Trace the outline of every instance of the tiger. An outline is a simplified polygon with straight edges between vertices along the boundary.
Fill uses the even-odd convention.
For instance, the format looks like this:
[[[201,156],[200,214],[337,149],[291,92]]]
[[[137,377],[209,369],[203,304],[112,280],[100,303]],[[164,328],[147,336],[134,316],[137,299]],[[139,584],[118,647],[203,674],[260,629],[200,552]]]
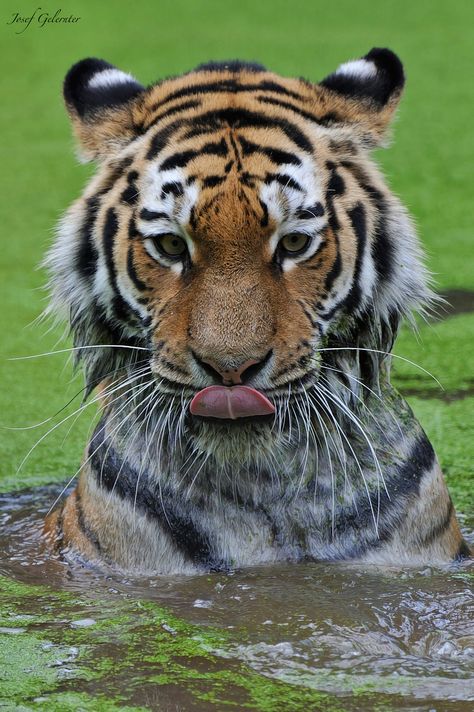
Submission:
[[[95,162],[98,171],[60,221],[55,241],[45,259],[52,301],[46,311],[69,325],[76,362],[84,371],[86,397],[101,404],[73,491],[45,519],[44,535],[55,551],[100,566],[146,574],[189,575],[288,562],[344,562],[381,566],[444,564],[470,556],[432,444],[406,402],[390,382],[392,349],[401,321],[428,312],[435,297],[422,249],[408,213],[388,187],[371,153],[385,143],[406,82],[403,65],[391,49],[375,48],[361,58],[345,62],[319,83],[274,74],[260,64],[236,60],[208,63],[145,88],[133,76],[100,59],[87,58],[72,66],[64,81],[64,98],[82,160]]]

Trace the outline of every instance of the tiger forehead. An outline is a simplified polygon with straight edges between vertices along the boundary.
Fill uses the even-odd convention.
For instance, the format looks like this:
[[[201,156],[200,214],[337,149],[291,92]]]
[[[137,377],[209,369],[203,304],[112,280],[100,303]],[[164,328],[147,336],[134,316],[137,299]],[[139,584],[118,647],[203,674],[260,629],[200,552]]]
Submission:
[[[149,89],[140,108],[147,120],[149,125],[158,121],[167,116],[172,109],[170,105],[184,100],[213,103],[219,98],[227,99],[229,105],[234,105],[243,99],[247,102],[261,99],[266,94],[270,94],[274,97],[281,97],[281,101],[301,102],[305,103],[314,101],[314,86],[302,79],[286,78],[263,69],[256,71],[248,71],[243,67],[237,72],[221,68],[217,71],[198,70],[165,80]]]
[[[250,225],[260,233],[267,234],[270,229],[296,211],[320,200],[321,195],[319,170],[315,158],[295,149],[291,142],[277,132],[268,129],[263,133],[250,127],[236,128],[227,125],[197,137],[175,136],[155,158],[144,167],[146,176],[141,203],[148,215],[159,214],[165,219],[176,220],[179,224],[189,226],[191,233],[204,233],[210,230],[218,234],[240,233],[245,228],[248,236]]]
[[[234,242],[242,249],[246,246],[250,251],[255,243],[259,243],[270,235],[275,230],[276,224],[274,219],[269,215],[267,206],[261,199],[257,191],[241,186],[237,176],[235,176],[228,179],[225,189],[216,192],[212,195],[206,195],[207,190],[201,194],[197,203],[190,211],[189,228],[189,233],[199,241],[205,239],[214,243],[227,242]]]
[[[192,73],[163,82],[147,91],[135,111],[134,122],[142,134],[151,136],[147,157],[150,161],[167,149],[170,143],[185,142],[188,138],[193,144],[200,138],[212,137],[215,133],[227,128],[241,131],[251,129],[253,140],[265,145],[270,133],[276,141],[285,142],[289,150],[296,148],[309,153],[313,152],[313,143],[310,137],[311,128],[302,126],[301,118],[306,119],[313,123],[313,130],[317,128],[319,115],[324,107],[321,103],[318,91],[302,80],[287,79],[265,71],[232,73],[224,71],[214,72],[205,71]]]
[[[143,197],[143,205],[151,215],[158,214],[185,227],[191,235],[204,237],[209,234],[230,239],[232,235],[249,239],[254,234],[266,236],[275,230],[277,225],[286,222],[294,215],[307,220],[316,217],[311,211],[304,213],[304,209],[322,203],[321,177],[315,162],[279,148],[277,139],[271,146],[263,146],[236,132],[228,129],[193,148],[183,148],[178,144],[154,165],[149,168],[149,178]]]

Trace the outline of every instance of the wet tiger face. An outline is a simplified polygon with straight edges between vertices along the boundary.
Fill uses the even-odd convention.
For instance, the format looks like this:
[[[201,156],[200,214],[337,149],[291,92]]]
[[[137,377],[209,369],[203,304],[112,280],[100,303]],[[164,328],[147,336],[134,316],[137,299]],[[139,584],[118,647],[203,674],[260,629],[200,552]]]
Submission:
[[[404,79],[399,61],[389,50],[374,50],[363,59],[347,63],[318,85],[273,75],[260,66],[235,63],[206,66],[144,90],[132,77],[99,60],[85,60],[72,68],[65,81],[65,100],[84,154],[99,161],[102,169],[64,221],[63,230],[51,257],[60,299],[67,293],[74,328],[86,342],[88,330],[112,343],[140,343],[150,349],[150,363],[158,385],[166,393],[198,393],[213,385],[231,390],[213,390],[204,405],[213,417],[258,415],[259,403],[269,416],[272,395],[299,391],[317,376],[322,340],[341,324],[371,308],[375,293],[390,276],[397,249],[380,230],[381,212],[391,201],[367,151],[380,140],[398,102]]]

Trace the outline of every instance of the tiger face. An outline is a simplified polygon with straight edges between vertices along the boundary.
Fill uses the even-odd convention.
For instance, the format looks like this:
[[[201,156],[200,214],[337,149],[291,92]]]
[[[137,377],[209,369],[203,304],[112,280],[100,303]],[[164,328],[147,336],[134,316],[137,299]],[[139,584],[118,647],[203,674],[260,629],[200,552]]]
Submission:
[[[57,241],[48,258],[54,309],[66,306],[74,337],[91,388],[121,369],[128,372],[138,359],[148,362],[159,393],[185,411],[186,427],[200,448],[218,453],[223,435],[233,446],[247,453],[254,443],[271,451],[275,444],[275,418],[284,423],[294,398],[317,381],[326,351],[367,346],[388,353],[399,318],[425,301],[429,293],[416,239],[404,210],[389,191],[369,154],[383,139],[402,92],[404,77],[399,59],[389,50],[373,49],[365,58],[347,63],[319,84],[276,76],[261,66],[236,62],[202,65],[193,72],[144,88],[132,77],[100,60],[87,59],[72,67],[64,83],[65,100],[83,157],[99,162],[99,172],[63,219]],[[346,362],[359,358],[346,351]]]

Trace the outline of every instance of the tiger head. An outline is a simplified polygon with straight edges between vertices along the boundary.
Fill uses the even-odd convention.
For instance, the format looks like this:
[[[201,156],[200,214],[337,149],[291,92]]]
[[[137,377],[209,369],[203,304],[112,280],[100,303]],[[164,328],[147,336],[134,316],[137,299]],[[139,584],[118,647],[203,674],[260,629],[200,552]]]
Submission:
[[[386,353],[390,351],[400,318],[426,303],[430,295],[418,243],[405,210],[387,188],[370,154],[383,141],[403,90],[404,74],[400,60],[388,49],[374,49],[363,58],[345,63],[320,83],[281,77],[256,64],[232,62],[204,64],[191,72],[144,88],[130,75],[99,59],[86,59],[73,66],[63,83],[65,100],[83,159],[96,161],[100,170],[61,221],[56,242],[48,256],[53,311],[66,311],[80,359],[84,362],[89,389],[122,369],[127,372],[139,361],[148,363],[161,396],[186,413],[188,433],[200,446],[217,452],[223,432],[245,452],[255,443],[275,448],[275,419],[286,420],[294,401],[317,381],[325,364],[371,386],[377,382]]]

